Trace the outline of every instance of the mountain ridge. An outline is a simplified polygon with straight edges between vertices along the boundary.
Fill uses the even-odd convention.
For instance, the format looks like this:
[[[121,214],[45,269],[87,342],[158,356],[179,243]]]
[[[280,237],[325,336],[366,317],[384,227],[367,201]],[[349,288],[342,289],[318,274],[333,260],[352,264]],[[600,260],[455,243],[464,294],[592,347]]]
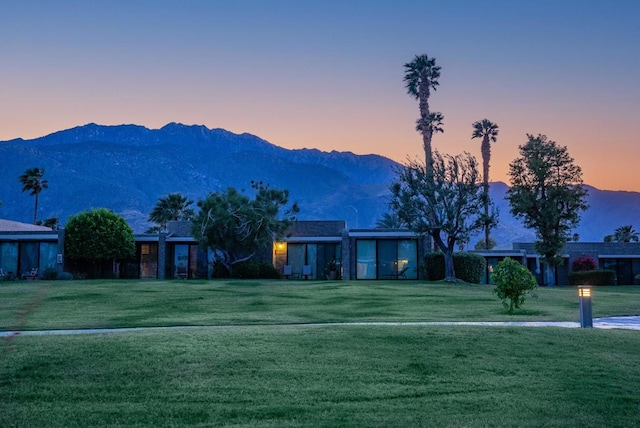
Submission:
[[[0,198],[4,203],[0,210],[0,218],[29,222],[33,215],[33,198],[22,192],[18,178],[25,170],[37,166],[43,168],[50,187],[41,193],[38,218],[59,217],[63,225],[69,215],[93,208],[105,207],[122,214],[138,233],[149,227],[146,217],[159,198],[171,192],[179,192],[196,201],[209,193],[229,187],[250,189],[250,180],[260,180],[274,187],[288,189],[292,200],[297,201],[301,207],[300,220],[342,219],[347,221],[349,227],[371,227],[388,211],[389,185],[395,176],[395,170],[400,164],[383,156],[372,154],[362,155],[338,151],[324,152],[313,148],[285,149],[249,133],[236,134],[221,128],[210,129],[203,125],[187,125],[172,122],[156,130],[132,124],[104,126],[93,123],[59,131],[33,139],[16,139],[0,142],[0,159],[7,160],[0,171]],[[590,209],[582,215],[582,222],[576,231],[583,240],[600,241],[618,226],[632,224],[640,210],[640,193],[631,191],[605,191],[588,185]],[[508,186],[500,181],[491,184],[491,196],[500,211],[500,224],[492,234],[499,243],[534,241],[534,233],[511,216],[505,196]],[[475,237],[468,246],[472,247],[479,237]]]

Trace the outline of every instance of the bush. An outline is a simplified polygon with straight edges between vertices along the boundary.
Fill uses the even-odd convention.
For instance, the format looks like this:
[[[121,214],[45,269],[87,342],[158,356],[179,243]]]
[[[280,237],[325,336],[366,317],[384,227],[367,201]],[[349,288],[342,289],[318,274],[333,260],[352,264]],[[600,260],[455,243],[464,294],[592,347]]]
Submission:
[[[63,272],[58,276],[58,280],[71,280],[73,279],[73,275],[71,273],[67,272]]]
[[[279,279],[282,277],[281,276],[278,270],[272,265],[268,263],[263,263],[259,264],[259,278],[262,279]]]
[[[478,254],[458,252],[453,254],[454,267],[456,278],[466,282],[478,284],[482,282],[482,276],[485,272],[486,264],[484,257]],[[425,256],[424,263],[425,275],[428,280],[432,281],[445,279],[445,269],[444,254],[439,251],[433,252]]]
[[[597,269],[596,263],[594,259],[588,256],[581,256],[577,258],[572,262],[572,271],[577,272],[588,271],[592,271]]]
[[[492,274],[492,279],[496,285],[494,292],[502,301],[503,306],[508,309],[508,313],[513,313],[514,309],[518,308],[524,303],[526,294],[536,297],[535,291],[538,286],[534,276],[527,268],[511,258],[506,258],[498,263]]]
[[[232,277],[236,279],[258,279],[260,272],[260,268],[258,264],[251,261],[246,261],[248,262],[243,262],[233,265],[233,272]]]
[[[568,279],[570,285],[592,285],[596,286],[615,285],[617,284],[616,275],[615,271],[611,270],[591,270],[587,271],[569,272]]]
[[[54,280],[58,279],[57,269],[54,267],[47,267],[44,271],[41,277],[45,280]]]

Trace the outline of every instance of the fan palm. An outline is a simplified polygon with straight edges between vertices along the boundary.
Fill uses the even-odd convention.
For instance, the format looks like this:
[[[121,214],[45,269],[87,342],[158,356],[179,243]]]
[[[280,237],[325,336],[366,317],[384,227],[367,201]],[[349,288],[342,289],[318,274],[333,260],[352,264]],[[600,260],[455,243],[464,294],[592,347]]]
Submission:
[[[397,213],[390,214],[386,212],[376,223],[376,228],[381,229],[401,229],[409,226],[399,217]]]
[[[617,228],[614,233],[613,238],[614,242],[622,242],[626,243],[633,242],[639,242],[640,240],[639,236],[637,231],[635,231],[632,225],[622,226]]]
[[[489,218],[489,172],[491,152],[490,142],[496,142],[498,134],[498,125],[492,122],[487,119],[483,119],[472,124],[473,128],[472,139],[477,138],[482,138],[481,151],[483,162],[483,187],[484,209],[485,218]],[[489,242],[490,224],[485,224],[485,236],[484,241],[485,245],[485,249],[488,249]]]
[[[39,193],[44,189],[48,188],[48,180],[43,180],[45,170],[41,168],[35,167],[36,168],[27,169],[19,178],[19,180],[22,184],[22,191],[25,192],[29,191],[31,196],[35,196],[34,218],[33,223],[37,225],[37,215],[39,199]]]
[[[194,215],[194,210],[188,207],[194,202],[179,193],[171,193],[164,197],[159,198],[155,206],[149,216],[148,220],[158,224],[164,229],[168,221],[183,220],[191,220]]]
[[[404,79],[408,94],[419,100],[420,119],[419,117],[417,129],[422,134],[426,165],[429,169],[432,164],[432,156],[431,141],[433,132],[429,132],[431,128],[429,104],[430,93],[432,89],[435,91],[438,85],[441,67],[437,66],[434,58],[430,58],[427,54],[422,55],[418,55],[410,62],[404,65],[405,69],[405,75]]]

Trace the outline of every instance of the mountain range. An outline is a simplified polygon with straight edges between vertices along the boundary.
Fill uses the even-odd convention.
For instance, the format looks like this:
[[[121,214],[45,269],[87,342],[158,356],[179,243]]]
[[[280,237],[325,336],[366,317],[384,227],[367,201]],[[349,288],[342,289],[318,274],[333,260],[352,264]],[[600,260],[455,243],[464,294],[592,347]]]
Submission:
[[[223,129],[209,129],[204,126],[171,123],[157,130],[136,125],[102,126],[93,123],[30,140],[18,139],[0,142],[0,201],[0,218],[26,222],[32,221],[34,200],[22,191],[18,177],[27,169],[35,167],[43,168],[49,185],[40,195],[38,218],[58,217],[63,225],[69,215],[93,208],[106,207],[122,215],[137,233],[148,229],[147,216],[159,198],[177,191],[196,201],[205,197],[210,192],[232,187],[249,191],[251,180],[263,181],[273,187],[290,190],[290,199],[297,201],[301,209],[298,218],[302,220],[346,220],[350,228],[370,228],[388,211],[389,185],[395,176],[396,162],[378,155],[357,155],[350,152],[324,152],[313,149],[291,150],[279,147],[251,134],[235,134]],[[588,186],[590,209],[582,214],[581,224],[577,230],[581,241],[600,241],[619,226],[636,223],[640,208],[640,192],[604,191]],[[500,224],[492,234],[499,244],[533,241],[535,235],[510,215],[508,202],[504,198],[508,186],[500,181],[491,184],[491,197],[500,210]]]

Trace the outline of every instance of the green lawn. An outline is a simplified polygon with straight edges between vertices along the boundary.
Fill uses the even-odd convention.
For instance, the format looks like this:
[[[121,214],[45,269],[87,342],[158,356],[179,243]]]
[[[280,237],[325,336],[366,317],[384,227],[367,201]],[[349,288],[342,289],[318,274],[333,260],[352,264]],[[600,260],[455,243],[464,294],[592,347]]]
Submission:
[[[410,282],[173,282],[115,281],[0,283],[0,320],[3,327],[21,324],[29,328],[109,327],[167,325],[219,325],[185,330],[152,330],[122,333],[54,336],[20,336],[0,341],[0,427],[146,426],[334,427],[491,426],[556,427],[640,427],[640,332],[621,330],[447,326],[346,326],[272,325],[303,322],[383,320],[578,320],[578,300],[574,288],[540,289],[538,299],[528,300],[522,312],[507,316],[488,286],[429,284]],[[640,287],[605,287],[594,290],[594,316],[638,314]]]
[[[29,282],[0,282],[0,330],[19,329],[50,329],[196,325],[273,324],[360,321],[579,321],[579,303],[576,287],[540,288],[537,299],[529,298],[522,309],[511,315],[505,312],[490,286],[425,283],[410,281],[247,281],[83,281]],[[594,289],[593,316],[640,315],[640,287],[602,287]]]

